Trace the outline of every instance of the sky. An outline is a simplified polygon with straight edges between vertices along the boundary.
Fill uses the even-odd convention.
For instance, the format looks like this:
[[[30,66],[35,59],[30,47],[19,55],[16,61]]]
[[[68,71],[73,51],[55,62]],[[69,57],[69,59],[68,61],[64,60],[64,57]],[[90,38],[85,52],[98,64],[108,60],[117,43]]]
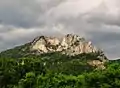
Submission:
[[[120,0],[0,0],[0,51],[2,51],[31,41],[37,36],[43,35],[50,36],[60,36],[65,35],[70,33],[80,35],[78,36],[84,37],[88,40],[92,41],[94,45],[102,49],[107,57],[110,59],[115,59],[120,57]]]

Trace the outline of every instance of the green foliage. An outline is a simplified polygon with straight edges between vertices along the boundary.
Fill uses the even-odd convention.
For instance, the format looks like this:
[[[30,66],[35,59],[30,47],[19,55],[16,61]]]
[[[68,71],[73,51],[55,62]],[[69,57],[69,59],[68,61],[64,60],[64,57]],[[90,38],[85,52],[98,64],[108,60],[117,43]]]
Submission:
[[[20,80],[18,84],[19,87],[22,88],[34,88],[35,87],[35,83],[36,79],[35,74],[34,72],[28,72],[27,74],[26,72],[25,78]]]
[[[26,56],[29,52],[30,51],[29,48],[30,43],[27,43],[27,44],[15,47],[15,48],[4,51],[0,53],[0,58],[18,58]]]
[[[102,70],[95,70],[94,67],[90,66],[87,62],[93,60],[99,60],[98,55],[100,54],[96,53],[92,53],[86,54],[84,53],[79,55],[73,56],[69,56],[61,54],[60,52],[43,54],[39,55],[34,55],[30,54],[26,51],[29,49],[24,47],[26,46],[22,46],[20,47],[16,47],[16,49],[9,50],[1,53],[0,56],[0,88],[120,88],[120,65],[119,60],[117,61],[110,61],[106,63],[106,69]],[[23,48],[26,50],[21,51],[20,52],[21,48]]]
[[[10,88],[7,86],[12,85],[10,86],[15,85],[19,82],[20,79],[24,78],[25,75],[29,72],[35,72],[35,74],[45,74],[45,69],[43,65],[40,61],[41,60],[36,60],[31,58],[27,58],[15,59],[5,59],[1,58],[0,61],[0,88],[5,88],[3,87],[8,88]]]

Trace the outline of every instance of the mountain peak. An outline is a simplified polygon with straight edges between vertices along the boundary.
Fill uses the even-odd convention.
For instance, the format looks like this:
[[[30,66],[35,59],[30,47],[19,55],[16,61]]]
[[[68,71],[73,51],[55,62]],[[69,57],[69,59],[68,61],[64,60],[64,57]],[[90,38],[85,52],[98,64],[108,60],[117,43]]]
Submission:
[[[37,51],[39,53],[43,53],[56,52],[60,52],[64,53],[68,55],[77,55],[83,53],[93,53],[101,51],[98,49],[94,46],[93,46],[91,41],[86,41],[85,38],[81,37],[77,35],[72,34],[68,34],[60,38],[54,37],[40,36],[34,39],[33,42],[32,41],[30,48],[31,46],[30,50],[33,51]]]

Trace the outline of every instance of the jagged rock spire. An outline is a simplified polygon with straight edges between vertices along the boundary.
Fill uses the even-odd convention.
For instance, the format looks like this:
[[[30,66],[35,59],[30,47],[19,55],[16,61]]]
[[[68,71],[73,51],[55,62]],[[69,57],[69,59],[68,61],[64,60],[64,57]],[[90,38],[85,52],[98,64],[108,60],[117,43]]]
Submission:
[[[41,36],[34,39],[31,45],[31,51],[38,51],[40,53],[45,53],[54,52],[61,51],[59,52],[65,53],[69,55],[75,55],[83,53],[92,53],[99,52],[99,48],[98,50],[95,46],[93,46],[91,41],[87,41],[83,38],[77,35],[69,34],[66,35],[60,39],[56,37],[51,37]]]

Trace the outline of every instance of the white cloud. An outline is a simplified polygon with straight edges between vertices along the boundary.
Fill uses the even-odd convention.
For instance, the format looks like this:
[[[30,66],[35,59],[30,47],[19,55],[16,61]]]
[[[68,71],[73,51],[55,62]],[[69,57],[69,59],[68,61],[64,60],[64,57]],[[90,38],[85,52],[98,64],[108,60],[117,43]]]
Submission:
[[[98,6],[99,6],[99,4],[103,1],[101,0],[90,0],[90,2],[87,0],[69,0],[65,1],[64,3],[62,3],[56,7],[51,9],[49,12],[49,14],[52,14],[53,16],[60,17],[65,17],[69,16],[76,17],[80,15],[81,14],[82,14],[86,13],[90,11]]]

